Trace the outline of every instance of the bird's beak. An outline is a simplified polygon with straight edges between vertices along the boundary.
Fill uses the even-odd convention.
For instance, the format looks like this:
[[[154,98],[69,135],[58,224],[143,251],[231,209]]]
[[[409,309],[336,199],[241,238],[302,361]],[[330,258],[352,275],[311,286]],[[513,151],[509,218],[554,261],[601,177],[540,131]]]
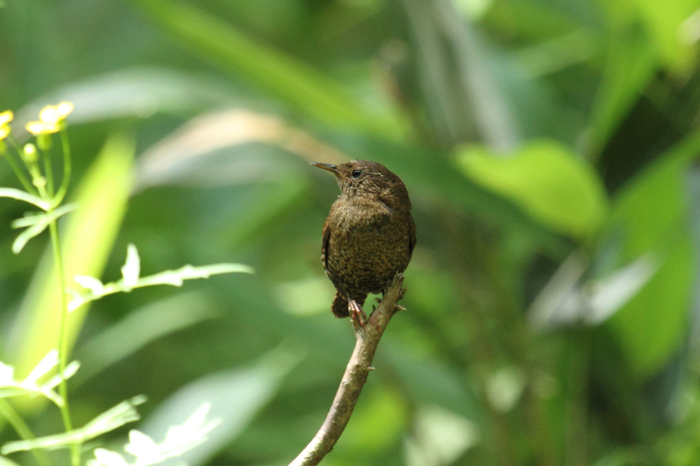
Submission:
[[[322,163],[312,163],[310,164],[314,166],[330,172],[334,174],[336,176],[340,176],[340,171],[339,171],[337,166],[332,164]]]

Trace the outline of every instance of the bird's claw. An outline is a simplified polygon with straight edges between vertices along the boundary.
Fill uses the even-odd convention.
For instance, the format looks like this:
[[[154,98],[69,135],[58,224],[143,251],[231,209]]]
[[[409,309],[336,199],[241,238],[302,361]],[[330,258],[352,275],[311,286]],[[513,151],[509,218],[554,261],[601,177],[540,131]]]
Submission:
[[[356,320],[361,327],[365,327],[364,326],[367,320],[367,317],[361,306],[354,300],[350,300],[349,303],[348,308],[350,315],[351,319]]]

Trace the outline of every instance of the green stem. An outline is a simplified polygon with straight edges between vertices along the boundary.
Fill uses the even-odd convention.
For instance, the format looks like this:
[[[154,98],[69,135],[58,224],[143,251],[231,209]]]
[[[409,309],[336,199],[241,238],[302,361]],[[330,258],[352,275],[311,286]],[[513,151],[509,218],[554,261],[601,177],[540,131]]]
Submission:
[[[31,194],[37,195],[38,193],[35,187],[33,186],[20,167],[15,161],[11,153],[8,151],[3,153],[8,161],[8,162],[18,178],[27,192]],[[22,160],[21,153],[21,149],[15,140],[11,136],[7,138],[18,153],[21,161]]]
[[[44,183],[38,183],[43,177],[37,163],[34,161],[32,162],[27,162],[27,166],[32,178],[33,183],[36,187],[38,191],[40,197],[48,202],[52,201],[51,200],[47,192],[44,178]]]
[[[31,440],[36,438],[31,429],[24,421],[22,418],[9,403],[4,400],[0,399],[0,413],[9,423],[23,440]],[[50,466],[51,462],[47,454],[42,450],[31,450],[38,463],[42,466]]]
[[[56,268],[58,275],[59,286],[61,297],[61,318],[58,348],[59,354],[59,369],[61,376],[61,382],[59,385],[59,392],[64,401],[61,407],[61,413],[63,420],[64,426],[67,432],[72,430],[72,424],[70,416],[66,379],[63,375],[67,364],[67,355],[68,351],[67,342],[67,330],[68,310],[65,290],[66,286],[64,272],[62,253],[60,247],[57,223],[54,219],[49,225],[52,246]],[[80,462],[80,444],[75,443],[71,447],[71,458],[73,466],[79,466]],[[49,213],[53,212],[52,208]]]
[[[61,136],[62,146],[64,158],[64,170],[62,182],[55,199],[54,205],[59,205],[62,201],[67,191],[71,176],[72,167],[70,146],[66,129],[62,128],[60,132]]]
[[[47,191],[49,197],[53,197],[54,190],[53,173],[52,164],[50,158],[50,154],[46,151],[41,150],[41,154],[44,161],[45,176],[47,181]]]

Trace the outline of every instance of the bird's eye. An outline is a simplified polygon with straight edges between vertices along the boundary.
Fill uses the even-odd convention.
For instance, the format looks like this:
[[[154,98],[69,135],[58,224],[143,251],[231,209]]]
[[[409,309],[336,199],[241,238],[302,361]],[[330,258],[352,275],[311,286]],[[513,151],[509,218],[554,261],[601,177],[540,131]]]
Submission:
[[[361,174],[362,173],[361,170],[356,170],[358,169],[354,170],[353,169],[352,174],[353,178],[358,178]]]

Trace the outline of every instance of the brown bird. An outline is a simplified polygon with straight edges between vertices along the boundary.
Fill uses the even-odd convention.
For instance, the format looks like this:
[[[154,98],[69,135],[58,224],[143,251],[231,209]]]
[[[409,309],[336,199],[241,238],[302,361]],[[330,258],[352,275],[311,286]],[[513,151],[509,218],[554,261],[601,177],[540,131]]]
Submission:
[[[368,293],[384,293],[397,273],[404,271],[409,264],[416,241],[416,227],[410,212],[411,206],[407,190],[400,178],[381,164],[372,161],[356,160],[340,165],[317,163],[311,164],[335,174],[342,195],[333,203],[322,231],[322,261],[326,273],[337,290],[331,309],[335,316],[356,318],[362,326],[367,318],[362,309]]]

